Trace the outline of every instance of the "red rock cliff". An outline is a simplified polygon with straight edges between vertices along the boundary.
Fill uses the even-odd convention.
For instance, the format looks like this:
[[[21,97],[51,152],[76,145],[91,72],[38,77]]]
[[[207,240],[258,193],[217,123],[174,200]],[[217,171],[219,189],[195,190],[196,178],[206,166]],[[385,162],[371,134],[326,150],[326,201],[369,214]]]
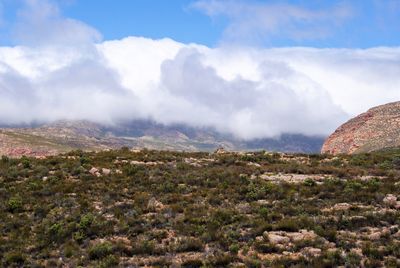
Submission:
[[[349,154],[376,151],[381,149],[388,148],[400,147],[400,102],[395,102],[375,107],[360,115],[350,120],[338,128],[325,142],[322,148],[322,153],[335,154]]]

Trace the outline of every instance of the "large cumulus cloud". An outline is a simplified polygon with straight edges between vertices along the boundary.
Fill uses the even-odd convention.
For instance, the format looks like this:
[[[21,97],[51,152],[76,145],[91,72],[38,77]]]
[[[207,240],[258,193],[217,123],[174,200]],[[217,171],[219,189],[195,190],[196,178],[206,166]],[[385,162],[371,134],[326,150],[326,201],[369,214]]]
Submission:
[[[24,0],[26,4],[15,27],[18,46],[0,47],[0,124],[18,124],[36,122],[48,122],[61,119],[84,119],[109,124],[136,119],[150,119],[163,124],[181,123],[196,127],[211,127],[244,139],[275,137],[283,133],[299,133],[309,135],[327,135],[342,122],[372,106],[400,99],[400,48],[343,49],[287,48],[259,48],[223,46],[212,48],[196,44],[184,44],[168,39],[154,40],[141,37],[128,37],[121,40],[101,41],[101,36],[96,30],[81,22],[62,17],[57,7],[47,0]]]
[[[23,123],[35,121],[50,121],[60,119],[86,119],[109,124],[123,120],[138,119],[152,119],[163,124],[180,123],[202,127],[213,127],[223,132],[227,132],[246,139],[275,136],[285,133],[301,133],[309,135],[326,135],[348,118],[372,106],[400,99],[400,48],[379,48],[360,50],[293,48],[269,49],[229,48],[211,48],[193,44],[189,45],[178,43],[168,39],[156,40],[134,37],[95,44],[89,52],[87,47],[81,50],[60,47],[40,48],[24,46],[0,48],[0,123]]]

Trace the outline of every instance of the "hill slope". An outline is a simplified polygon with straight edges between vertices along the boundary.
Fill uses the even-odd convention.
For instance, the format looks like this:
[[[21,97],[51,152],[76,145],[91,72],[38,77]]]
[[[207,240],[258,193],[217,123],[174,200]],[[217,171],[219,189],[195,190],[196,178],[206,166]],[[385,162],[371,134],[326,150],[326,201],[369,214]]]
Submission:
[[[78,149],[89,151],[97,151],[107,149],[117,149],[125,146],[130,147],[145,148],[161,150],[202,151],[212,151],[221,146],[229,150],[264,150],[290,152],[319,152],[323,141],[322,137],[309,137],[301,135],[283,135],[278,139],[262,139],[247,141],[240,140],[228,135],[221,134],[211,129],[199,129],[180,125],[166,126],[148,121],[137,121],[111,126],[107,126],[85,121],[60,121],[55,123],[33,127],[17,128],[0,128],[0,155],[18,156],[23,155],[37,156],[52,155]]]
[[[349,154],[376,151],[382,149],[400,147],[400,102],[395,102],[375,107],[360,115],[352,119],[338,128],[325,142],[322,148],[322,153],[339,154]]]

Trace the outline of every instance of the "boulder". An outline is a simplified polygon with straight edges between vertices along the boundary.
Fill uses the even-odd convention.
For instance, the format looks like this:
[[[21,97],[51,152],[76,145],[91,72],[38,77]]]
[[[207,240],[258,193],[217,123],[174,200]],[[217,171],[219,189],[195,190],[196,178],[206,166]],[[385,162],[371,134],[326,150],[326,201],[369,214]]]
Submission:
[[[395,207],[397,204],[397,197],[395,195],[391,194],[387,194],[383,200],[383,202],[386,206],[391,207]]]
[[[379,240],[381,237],[381,232],[377,231],[379,232],[374,232],[369,235],[368,234],[368,239],[374,241]]]
[[[333,206],[333,210],[348,210],[350,209],[352,205],[347,203],[338,203]]]
[[[322,251],[321,249],[317,248],[310,247],[306,247],[304,248],[303,248],[301,252],[307,257],[312,258],[319,257],[321,255]]]
[[[102,174],[106,175],[110,175],[111,174],[111,170],[110,169],[102,168]]]
[[[314,240],[318,237],[317,236],[314,232],[315,231],[300,230],[300,232],[297,232],[287,233],[287,236],[294,242],[307,241]]]
[[[89,171],[89,173],[93,175],[94,177],[99,171],[97,168],[93,167],[92,167]]]
[[[145,162],[133,160],[129,163],[132,165],[145,165]]]
[[[257,163],[253,162],[248,162],[247,164],[248,166],[261,167],[261,165]]]
[[[161,202],[157,200],[154,197],[152,198],[148,201],[148,205],[147,206],[148,210],[153,211],[158,211],[163,209],[164,207],[163,203],[161,203]]]
[[[266,237],[271,244],[275,245],[282,244],[286,244],[290,242],[290,238],[282,235],[279,235],[275,233],[267,233],[263,236]]]

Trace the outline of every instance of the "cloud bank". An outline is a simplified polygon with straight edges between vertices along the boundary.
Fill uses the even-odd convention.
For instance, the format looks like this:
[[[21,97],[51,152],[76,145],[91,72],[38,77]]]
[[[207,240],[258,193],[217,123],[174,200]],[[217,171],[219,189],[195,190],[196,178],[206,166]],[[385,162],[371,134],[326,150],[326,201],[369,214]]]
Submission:
[[[36,122],[48,122],[61,119],[83,119],[108,124],[137,119],[150,119],[163,124],[181,123],[196,127],[211,127],[221,132],[230,133],[241,139],[276,137],[283,133],[298,133],[308,135],[327,135],[347,119],[373,106],[400,99],[400,48],[343,49],[281,48],[218,47],[212,48],[196,44],[184,44],[168,39],[155,40],[139,37],[128,37],[122,40],[102,41],[96,30],[80,22],[61,17],[57,8],[46,2],[35,0],[28,0],[24,11],[40,9],[31,17],[20,13],[21,18],[16,27],[16,33],[25,38],[18,38],[21,45],[13,47],[0,47],[0,124],[16,124]],[[24,34],[31,26],[38,31]]]
[[[108,41],[95,45],[89,54],[87,49],[73,50],[62,47],[0,47],[0,123],[23,123],[35,121],[51,121],[59,119],[86,119],[109,124],[123,120],[138,119],[152,119],[163,124],[180,123],[202,127],[213,127],[220,131],[231,133],[246,139],[276,136],[282,133],[301,133],[309,135],[326,135],[348,118],[372,106],[400,99],[400,48],[378,48],[363,50],[293,48],[268,49],[228,48],[210,48],[193,44],[189,45],[178,43],[169,39],[157,40],[135,37],[130,37],[122,40]]]

